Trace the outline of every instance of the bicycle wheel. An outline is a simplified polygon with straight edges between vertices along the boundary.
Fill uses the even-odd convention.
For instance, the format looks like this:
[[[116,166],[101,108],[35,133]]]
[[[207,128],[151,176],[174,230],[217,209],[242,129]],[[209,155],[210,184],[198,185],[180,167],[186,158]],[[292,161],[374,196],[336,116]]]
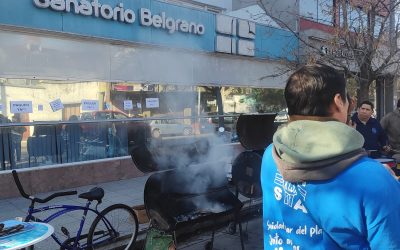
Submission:
[[[115,249],[132,249],[138,233],[138,219],[132,208],[123,204],[114,204],[105,209],[96,217],[91,226],[88,235],[87,246],[88,244],[88,249],[104,249],[108,250]]]
[[[77,249],[82,249],[81,245],[82,246],[84,246],[85,241],[87,238],[87,234],[85,235],[81,235],[80,239],[79,239],[77,248],[73,248],[73,245],[75,242],[76,237],[68,239],[62,243],[61,247],[60,245],[60,250]]]

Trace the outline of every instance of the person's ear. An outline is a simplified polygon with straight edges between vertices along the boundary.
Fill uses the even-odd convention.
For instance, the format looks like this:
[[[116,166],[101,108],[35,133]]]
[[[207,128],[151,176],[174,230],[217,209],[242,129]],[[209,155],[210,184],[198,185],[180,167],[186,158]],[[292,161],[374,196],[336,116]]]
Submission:
[[[346,123],[347,117],[347,107],[346,105],[347,99],[345,99],[343,100],[340,94],[336,94],[331,105],[331,117],[341,122]]]
[[[335,110],[339,112],[343,112],[343,110],[344,110],[348,111],[346,110],[346,106],[345,103],[346,105],[345,99],[344,101],[339,93],[337,93],[334,97],[333,103],[334,105]]]

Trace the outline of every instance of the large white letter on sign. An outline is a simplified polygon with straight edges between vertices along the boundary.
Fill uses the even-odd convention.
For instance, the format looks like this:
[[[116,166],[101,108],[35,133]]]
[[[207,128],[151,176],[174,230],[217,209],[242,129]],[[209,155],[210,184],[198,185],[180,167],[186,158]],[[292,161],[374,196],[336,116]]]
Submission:
[[[34,3],[37,7],[42,8],[48,8],[50,5],[50,0],[34,0]]]

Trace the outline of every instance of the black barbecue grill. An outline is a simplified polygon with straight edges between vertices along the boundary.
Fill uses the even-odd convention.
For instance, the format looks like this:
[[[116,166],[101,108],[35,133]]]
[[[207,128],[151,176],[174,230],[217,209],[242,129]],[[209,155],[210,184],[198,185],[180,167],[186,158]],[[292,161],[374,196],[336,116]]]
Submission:
[[[189,225],[205,222],[214,222],[219,218],[232,215],[238,223],[239,221],[242,249],[244,249],[241,226],[239,218],[240,211],[243,205],[241,201],[229,190],[226,181],[211,181],[208,186],[198,191],[186,188],[188,184],[186,179],[181,177],[187,172],[180,170],[171,170],[163,172],[155,173],[150,176],[145,184],[144,195],[144,201],[147,213],[151,221],[151,225],[159,230],[166,232],[176,233],[176,231]],[[215,225],[214,225],[211,242],[212,247],[214,237]],[[198,178],[204,178],[207,173],[202,172]],[[208,176],[210,181],[214,176]]]
[[[276,125],[274,124],[275,114],[265,113],[267,114],[244,114],[239,116],[237,123],[237,133],[239,137],[239,141],[246,150],[238,155],[233,162],[232,167],[232,181],[236,187],[237,195],[239,193],[248,198],[258,198],[262,196],[260,177],[262,156],[264,150],[272,141],[272,137],[276,130]]]
[[[156,229],[176,236],[180,229],[192,228],[200,224],[211,225],[213,229],[211,241],[208,246],[212,247],[216,228],[219,221],[234,218],[234,225],[238,224],[242,249],[244,248],[242,229],[240,221],[240,211],[243,205],[239,198],[229,190],[227,177],[225,171],[218,171],[222,173],[219,177],[216,172],[211,170],[220,169],[222,165],[213,161],[213,166],[204,163],[204,156],[208,153],[209,147],[208,138],[201,137],[190,140],[179,141],[181,139],[167,140],[158,140],[151,143],[134,148],[131,152],[132,158],[136,166],[144,172],[157,171],[164,171],[151,174],[146,183],[144,190],[144,201],[147,214],[150,220],[150,225]],[[245,147],[249,144],[250,150],[261,149],[268,143],[273,133],[269,128],[273,123],[275,114],[265,114],[256,116],[240,116],[237,127],[241,142]],[[232,176],[240,192],[244,193],[247,197],[260,196],[261,192],[260,181],[260,155],[250,151],[237,159],[233,167]]]

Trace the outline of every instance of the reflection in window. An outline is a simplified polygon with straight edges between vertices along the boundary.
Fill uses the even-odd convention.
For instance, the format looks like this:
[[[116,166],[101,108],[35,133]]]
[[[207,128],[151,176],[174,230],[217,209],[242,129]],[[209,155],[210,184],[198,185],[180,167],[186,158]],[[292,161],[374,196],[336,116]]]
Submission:
[[[20,114],[21,122],[28,123],[35,122],[30,126],[26,126],[22,138],[21,158],[15,161],[10,152],[14,152],[9,144],[2,144],[3,152],[8,152],[8,156],[1,158],[1,169],[19,168],[93,160],[123,156],[127,156],[131,149],[152,140],[163,140],[167,138],[193,138],[200,135],[219,135],[227,143],[237,141],[236,130],[236,122],[239,115],[243,113],[268,112],[278,112],[286,109],[282,89],[276,89],[222,86],[203,86],[144,83],[90,82],[18,79],[4,79],[0,80],[1,114],[5,117],[4,121],[10,120],[14,114],[10,112],[9,101],[31,101],[33,113]],[[47,133],[38,133],[40,125],[36,124],[40,120],[51,131]],[[63,106],[58,108],[52,107],[51,103],[59,98]],[[83,99],[95,104],[93,107],[82,104]],[[4,129],[3,136],[11,136],[10,129]],[[11,128],[22,126],[10,124]],[[116,119],[124,121],[111,121]]]
[[[174,117],[191,116],[199,116],[229,113],[277,112],[285,107],[282,90],[277,89],[255,88],[199,86],[143,83],[123,83],[64,81],[19,79],[8,79],[2,78],[1,83],[8,83],[2,87],[2,97],[1,101],[2,107],[1,113],[9,118],[12,116],[9,105],[9,101],[31,101],[33,112],[26,115],[23,122],[42,121],[55,121],[68,120],[73,115],[78,117],[82,120],[105,119],[123,119],[131,117],[151,117],[155,115],[165,115]],[[50,104],[58,98],[64,106],[55,110]],[[95,110],[90,107],[82,106],[82,100],[88,100],[95,103]],[[41,88],[27,88],[32,85],[37,85]]]
[[[301,16],[305,17],[305,18],[313,20],[313,21],[325,24],[330,25],[333,23],[333,1],[331,0],[302,0],[300,4],[300,12]]]
[[[9,79],[1,78],[0,81],[0,83],[2,83],[6,84],[10,86],[23,87],[31,86],[32,87],[40,86],[40,81],[35,79]]]

